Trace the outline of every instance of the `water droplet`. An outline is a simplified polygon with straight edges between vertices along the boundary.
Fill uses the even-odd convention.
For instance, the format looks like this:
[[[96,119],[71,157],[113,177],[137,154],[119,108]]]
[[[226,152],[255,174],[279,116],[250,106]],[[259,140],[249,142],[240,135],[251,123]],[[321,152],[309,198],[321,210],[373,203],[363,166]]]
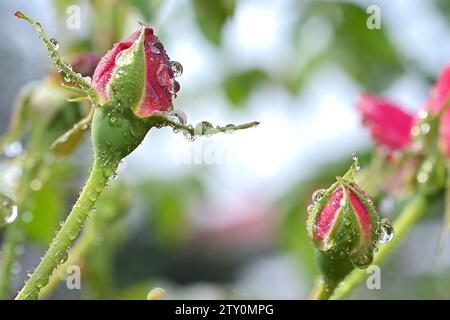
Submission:
[[[394,230],[388,219],[384,218],[380,221],[380,229],[381,227],[380,233],[379,242],[384,244],[389,242],[393,239],[394,235]]]
[[[50,41],[56,51],[57,50],[59,49],[59,43],[56,39],[52,38],[50,38]]]
[[[26,300],[37,300],[38,298],[38,293],[36,291],[33,291],[28,293],[24,296],[25,301]]]
[[[170,67],[172,71],[173,75],[175,78],[181,76],[183,72],[183,67],[180,62],[174,61],[170,61]]]
[[[160,41],[156,40],[153,40],[149,45],[150,47],[150,51],[158,55],[163,53],[164,51],[164,47]]]
[[[95,201],[97,199],[98,195],[96,192],[92,191],[91,190],[88,194],[88,196],[91,201]]]
[[[313,204],[310,204],[309,206],[308,204],[307,211],[310,215],[314,209],[315,206]]]
[[[118,63],[119,60],[122,56],[125,51],[126,50],[124,50],[120,52],[116,55],[115,59],[115,63]]]
[[[4,218],[4,222],[7,224],[9,224],[15,221],[18,215],[18,209],[17,205],[11,205],[9,209],[10,210],[9,215]],[[8,206],[10,205],[9,203]]]
[[[109,118],[109,121],[110,125],[115,126],[120,126],[121,124],[121,120],[120,118],[113,115],[112,114]]]
[[[358,161],[359,160],[358,155],[357,151],[356,153],[355,151],[352,155],[352,160],[354,161]]]
[[[68,255],[67,251],[63,249],[59,249],[55,254],[55,256],[54,256],[57,263],[60,264],[64,263],[67,259]]]
[[[167,111],[167,115],[171,117],[175,117],[177,121],[181,124],[185,125],[187,122],[187,117],[185,113],[183,111],[179,110],[172,110],[168,112]]]
[[[372,248],[368,248],[362,252],[349,256],[352,263],[356,268],[365,269],[372,263],[373,259],[373,252]]]
[[[38,179],[33,179],[30,184],[30,188],[34,191],[39,191],[42,187],[42,182]]]
[[[78,229],[74,228],[73,228],[69,230],[68,235],[70,240],[75,240],[78,234]]]
[[[27,211],[22,214],[22,219],[25,223],[29,223],[33,220],[33,216],[32,212],[28,211]]]
[[[169,93],[174,94],[176,94],[180,89],[180,84],[175,80],[173,80],[169,85],[168,89]]]
[[[420,125],[420,129],[421,133],[425,135],[429,133],[431,128],[429,123],[424,123]]]
[[[423,184],[427,182],[429,177],[428,173],[421,171],[423,172],[419,172],[419,174],[417,176],[417,181],[421,184]]]
[[[209,132],[214,128],[212,124],[210,122],[206,121],[202,121],[195,126],[195,130],[194,130],[196,134],[204,135],[208,135],[208,131]]]
[[[42,288],[46,286],[48,283],[48,277],[44,275],[40,275],[42,276],[38,276],[36,280],[36,285],[38,288]]]
[[[324,195],[326,191],[325,189],[319,189],[315,191],[312,195],[312,200],[314,204],[315,204],[321,200]]]
[[[419,118],[424,119],[426,119],[428,116],[428,112],[424,110],[420,110],[418,113]]]
[[[14,158],[18,156],[22,153],[23,149],[23,147],[20,141],[14,141],[10,143],[9,143],[4,147],[4,151],[3,151],[6,157],[10,158]]]
[[[411,135],[415,137],[419,136],[421,132],[420,127],[418,126],[413,126],[411,129]]]
[[[12,267],[11,272],[16,275],[20,273],[22,270],[22,265],[20,263],[16,262],[15,262]]]

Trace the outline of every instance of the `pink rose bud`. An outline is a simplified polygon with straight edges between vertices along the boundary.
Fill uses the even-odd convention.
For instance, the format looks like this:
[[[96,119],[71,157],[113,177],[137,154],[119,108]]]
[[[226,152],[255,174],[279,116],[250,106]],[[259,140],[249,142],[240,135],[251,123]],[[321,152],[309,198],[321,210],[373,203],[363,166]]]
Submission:
[[[182,66],[177,62],[170,60],[162,44],[154,34],[152,27],[144,26],[133,34],[125,41],[117,43],[101,60],[97,67],[93,76],[93,85],[99,94],[102,105],[116,99],[115,104],[130,106],[136,116],[142,118],[150,116],[154,111],[165,111],[172,108],[172,100],[180,89],[180,85],[174,78],[182,74]],[[143,31],[145,36],[140,36]]]
[[[411,141],[411,130],[414,124],[414,117],[393,103],[379,97],[369,94],[363,94],[358,98],[357,107],[362,116],[362,121],[364,125],[370,129],[372,139],[379,145],[387,147],[391,151],[401,150],[407,147]]]
[[[349,258],[354,267],[366,268],[372,263],[377,241],[386,242],[392,238],[392,229],[388,221],[380,218],[371,198],[353,182],[338,178],[338,182],[333,185],[327,190],[318,190],[313,195],[313,204],[308,207],[309,216],[307,226],[309,236],[317,249],[333,260],[341,260]]]
[[[445,157],[450,158],[450,113],[449,109],[450,99],[450,65],[444,69],[439,78],[437,83],[432,92],[432,97],[429,103],[429,108],[436,116],[439,112],[443,112],[440,120],[439,133],[440,145],[442,152],[447,156]]]

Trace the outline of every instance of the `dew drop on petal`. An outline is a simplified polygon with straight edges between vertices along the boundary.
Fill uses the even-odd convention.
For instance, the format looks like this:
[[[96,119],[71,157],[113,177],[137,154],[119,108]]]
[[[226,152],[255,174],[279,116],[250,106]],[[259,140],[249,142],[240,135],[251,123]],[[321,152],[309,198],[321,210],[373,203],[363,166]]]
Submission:
[[[183,67],[180,62],[174,61],[170,61],[170,67],[172,71],[174,77],[178,77],[182,75],[183,71]]]
[[[149,45],[150,49],[150,51],[158,55],[163,53],[164,52],[164,48],[161,42],[157,40],[153,40]]]
[[[180,86],[178,82],[174,80],[172,80],[168,88],[169,93],[174,94],[175,94],[180,90]]]

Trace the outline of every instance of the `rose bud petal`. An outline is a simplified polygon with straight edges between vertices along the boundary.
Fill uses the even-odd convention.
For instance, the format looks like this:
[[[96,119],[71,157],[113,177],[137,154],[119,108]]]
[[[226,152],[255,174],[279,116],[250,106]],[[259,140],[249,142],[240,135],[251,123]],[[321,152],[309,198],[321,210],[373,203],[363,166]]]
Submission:
[[[411,129],[414,124],[414,117],[410,114],[404,111],[394,103],[370,94],[362,94],[358,100],[357,107],[362,116],[362,123],[370,129],[372,139],[379,145],[387,147],[391,151],[401,150],[407,147],[411,141]]]
[[[135,115],[141,118],[149,117],[154,111],[165,111],[171,108],[174,95],[179,89],[179,83],[175,80],[170,61],[162,44],[154,34],[151,27],[143,26],[141,30],[134,33],[125,41],[118,43],[102,58],[95,71],[93,78],[93,84],[99,94],[102,104],[115,100],[119,104],[132,109]]]
[[[368,196],[353,182],[338,178],[338,182],[333,185],[326,191],[318,191],[313,196],[313,204],[308,210],[310,214],[308,220],[307,226],[309,236],[312,240],[314,245],[320,252],[324,253],[332,259],[339,260],[349,258],[354,267],[363,268],[369,267],[373,259],[373,253],[375,249],[375,243],[379,240],[382,229],[381,221],[370,197]]]
[[[448,101],[450,97],[450,64],[444,70],[439,77],[438,81],[432,91],[432,97],[429,103],[429,108],[436,116],[442,111],[442,115],[440,120],[439,131],[440,146],[441,150],[447,158],[450,158],[450,112],[448,108],[450,101]]]

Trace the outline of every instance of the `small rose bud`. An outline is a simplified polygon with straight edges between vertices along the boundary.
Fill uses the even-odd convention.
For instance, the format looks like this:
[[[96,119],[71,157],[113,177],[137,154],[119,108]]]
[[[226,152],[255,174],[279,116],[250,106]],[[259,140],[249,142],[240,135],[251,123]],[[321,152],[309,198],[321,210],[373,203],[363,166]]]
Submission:
[[[109,158],[121,159],[130,153],[140,144],[147,133],[154,124],[149,120],[153,113],[159,111],[166,111],[172,109],[172,100],[180,86],[173,76],[181,74],[181,65],[170,60],[163,46],[153,33],[153,29],[148,26],[144,26],[126,40],[117,44],[102,58],[95,71],[92,82],[100,98],[100,107],[96,108],[92,123],[92,135],[95,155],[107,163]]]
[[[445,156],[450,159],[450,113],[449,109],[450,101],[450,64],[444,70],[439,77],[438,81],[432,91],[432,96],[428,105],[432,113],[436,115],[442,112],[439,128],[439,136],[440,148]]]
[[[326,255],[332,260],[340,260],[349,259],[353,266],[360,268],[367,268],[372,262],[376,243],[381,238],[387,238],[381,233],[388,228],[383,227],[379,216],[371,198],[353,182],[339,177],[338,181],[327,190],[319,192],[320,196],[316,192],[313,196],[313,204],[309,208],[309,216],[307,226],[309,236],[318,250]]]
[[[391,151],[401,150],[407,147],[411,141],[411,129],[414,124],[414,117],[408,113],[404,111],[398,106],[391,102],[370,94],[362,94],[358,100],[357,107],[362,116],[362,121],[364,125],[370,129],[372,139],[379,145],[387,147]]]
[[[141,118],[149,117],[154,111],[166,111],[172,107],[172,100],[179,88],[179,83],[175,80],[171,62],[162,44],[154,34],[152,27],[144,26],[125,41],[118,43],[102,58],[95,71],[93,78],[93,85],[99,94],[102,104],[112,101],[116,104],[133,110],[134,114]]]

